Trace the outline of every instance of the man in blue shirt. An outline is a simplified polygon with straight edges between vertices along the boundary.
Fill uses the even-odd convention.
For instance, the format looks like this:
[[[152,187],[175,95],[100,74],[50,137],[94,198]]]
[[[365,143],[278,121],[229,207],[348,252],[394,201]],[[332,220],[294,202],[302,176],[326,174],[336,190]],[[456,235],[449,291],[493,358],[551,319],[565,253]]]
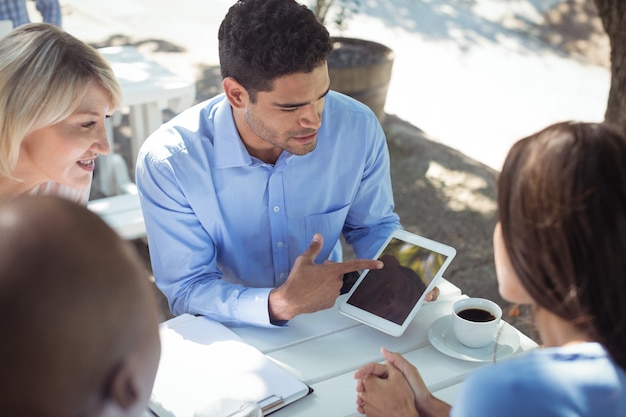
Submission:
[[[30,21],[26,4],[26,0],[0,0],[0,20],[11,20],[14,27],[29,23]],[[52,24],[61,27],[62,19],[62,15],[60,6],[58,0],[35,0],[36,9],[40,12],[43,22]]]
[[[136,173],[156,283],[168,299],[173,314],[201,314],[229,324],[282,325],[295,316],[332,307],[341,289],[343,274],[354,270],[380,268],[383,264],[371,259],[392,231],[401,227],[394,206],[389,167],[389,156],[382,127],[370,109],[351,98],[329,90],[330,83],[326,61],[332,47],[328,32],[310,10],[292,0],[240,0],[229,10],[219,30],[219,47],[224,93],[187,110],[153,133],[140,150]],[[341,234],[360,259],[342,262]]]

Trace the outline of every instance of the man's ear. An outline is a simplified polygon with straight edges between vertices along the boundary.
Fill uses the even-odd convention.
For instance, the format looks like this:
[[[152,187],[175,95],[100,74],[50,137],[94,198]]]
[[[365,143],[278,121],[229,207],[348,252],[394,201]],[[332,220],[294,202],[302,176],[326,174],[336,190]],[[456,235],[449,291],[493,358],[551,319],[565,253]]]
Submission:
[[[112,377],[109,392],[109,400],[116,404],[121,409],[125,410],[129,409],[135,405],[139,398],[140,394],[135,373],[130,361],[124,360],[121,365],[117,367]]]
[[[233,77],[225,77],[222,82],[223,89],[228,100],[233,108],[240,109],[246,106],[249,98],[247,90]]]

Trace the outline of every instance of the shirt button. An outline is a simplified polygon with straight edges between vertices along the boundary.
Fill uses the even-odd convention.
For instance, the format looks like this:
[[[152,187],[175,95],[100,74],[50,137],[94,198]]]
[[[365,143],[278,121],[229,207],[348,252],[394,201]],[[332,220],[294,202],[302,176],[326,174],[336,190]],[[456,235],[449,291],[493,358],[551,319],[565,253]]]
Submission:
[[[277,245],[277,247],[281,248],[282,246],[283,248],[283,242],[278,242]]]
[[[280,207],[278,206],[274,206],[273,209],[274,212],[278,212],[280,209]]]
[[[279,276],[282,280],[285,276],[285,273],[283,272],[282,274],[281,272]]]

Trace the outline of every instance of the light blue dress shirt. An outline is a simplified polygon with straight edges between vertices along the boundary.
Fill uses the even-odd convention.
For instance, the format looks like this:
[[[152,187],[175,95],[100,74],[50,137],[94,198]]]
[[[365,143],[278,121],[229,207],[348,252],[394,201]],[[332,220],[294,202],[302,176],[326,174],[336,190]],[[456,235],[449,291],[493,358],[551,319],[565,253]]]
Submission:
[[[597,343],[584,343],[570,346],[544,349],[532,351],[522,358],[509,360],[478,370],[467,379],[451,411],[451,417],[527,417],[531,416],[552,417],[613,417],[624,416],[626,411],[626,371],[613,362],[603,347]]]
[[[26,0],[0,0],[0,20],[11,20],[13,23],[13,28],[30,22],[30,20],[26,4]],[[38,10],[42,17],[43,22],[53,24],[60,27],[62,23],[62,15],[60,6],[58,0],[35,0],[36,8]]]
[[[150,136],[140,150],[136,172],[136,179],[144,215],[154,275],[157,285],[166,296],[173,314],[201,314],[231,325],[246,324],[271,327],[268,309],[269,291],[285,282],[297,257],[307,249],[314,234],[320,232],[324,238],[324,247],[315,262],[321,263],[326,259],[341,260],[341,233],[360,258],[372,258],[389,234],[400,227],[393,200],[386,139],[378,120],[366,106],[348,97],[331,91],[326,97],[316,150],[301,157],[284,151],[273,166],[249,155],[236,129],[230,104],[222,95],[194,106],[173,119]]]

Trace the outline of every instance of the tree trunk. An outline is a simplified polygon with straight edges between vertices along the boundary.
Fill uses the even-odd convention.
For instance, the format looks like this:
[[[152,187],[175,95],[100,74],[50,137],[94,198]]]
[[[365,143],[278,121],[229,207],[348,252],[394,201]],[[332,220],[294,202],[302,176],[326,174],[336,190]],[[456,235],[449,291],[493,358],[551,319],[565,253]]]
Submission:
[[[605,117],[605,121],[614,124],[626,134],[626,1],[622,0],[595,0],[595,2],[598,12],[609,38],[611,46],[611,84]]]
[[[334,1],[335,0],[316,0],[313,7],[313,11],[320,23],[325,24],[326,16]]]

